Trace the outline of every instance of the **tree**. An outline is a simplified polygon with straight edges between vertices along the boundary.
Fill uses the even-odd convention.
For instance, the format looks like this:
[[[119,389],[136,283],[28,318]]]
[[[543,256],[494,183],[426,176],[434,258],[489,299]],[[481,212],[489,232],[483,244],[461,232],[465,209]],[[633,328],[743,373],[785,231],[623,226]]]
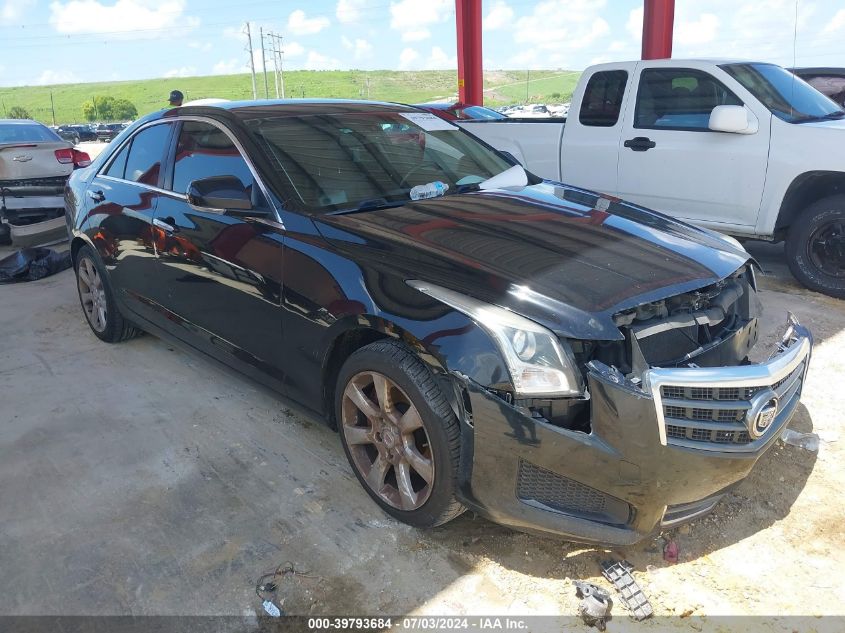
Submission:
[[[27,110],[20,106],[14,106],[9,109],[8,113],[8,117],[12,119],[30,119],[31,117]]]
[[[91,101],[85,103],[82,109],[84,118],[89,121],[101,120],[102,121],[112,121],[133,119],[138,116],[136,106],[126,99],[117,99],[111,96],[94,96]]]

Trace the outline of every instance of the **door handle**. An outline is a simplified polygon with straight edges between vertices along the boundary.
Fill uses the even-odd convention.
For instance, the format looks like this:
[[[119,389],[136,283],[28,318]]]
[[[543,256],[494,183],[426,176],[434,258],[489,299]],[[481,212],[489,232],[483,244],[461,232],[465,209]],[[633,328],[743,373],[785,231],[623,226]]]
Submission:
[[[636,138],[625,140],[623,146],[629,148],[635,151],[646,151],[649,149],[656,147],[656,143],[647,137],[634,137]]]
[[[105,196],[103,192],[99,190],[94,191],[90,189],[86,191],[89,198],[96,202],[101,202],[105,200]]]
[[[178,228],[172,224],[164,220],[170,220],[170,222],[174,222],[172,218],[168,217],[163,220],[155,217],[152,221],[153,225],[159,228],[168,233],[174,233],[178,232]]]

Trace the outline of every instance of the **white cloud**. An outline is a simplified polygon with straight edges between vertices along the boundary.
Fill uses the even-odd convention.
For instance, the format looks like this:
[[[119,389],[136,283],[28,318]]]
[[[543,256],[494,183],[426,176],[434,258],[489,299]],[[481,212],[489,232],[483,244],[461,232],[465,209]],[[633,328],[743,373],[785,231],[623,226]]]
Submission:
[[[438,70],[445,69],[453,69],[457,68],[457,55],[450,56],[441,48],[436,46],[432,48],[430,55],[426,61],[425,66],[426,69]]]
[[[530,45],[547,52],[550,56],[550,61],[563,60],[574,51],[587,48],[602,37],[608,34],[610,30],[608,23],[600,15],[605,5],[605,0],[550,0],[536,4],[532,13],[517,19],[514,39],[517,43]]]
[[[698,45],[708,43],[715,39],[719,26],[719,18],[715,15],[711,13],[704,13],[694,20],[683,20],[675,25],[674,39],[687,45]]]
[[[332,70],[340,67],[340,61],[336,59],[319,53],[315,51],[310,51],[307,56],[304,68],[308,70]]]
[[[171,69],[165,72],[163,76],[166,78],[170,78],[187,77],[194,76],[198,73],[196,67],[192,66],[183,66],[177,68]]]
[[[34,4],[36,0],[6,0],[0,4],[0,23],[11,23],[19,19],[23,14],[26,8]]]
[[[418,52],[411,48],[406,48],[401,51],[399,58],[399,70],[407,70],[415,67],[420,56]]]
[[[367,0],[338,0],[336,7],[336,16],[339,22],[346,23],[357,23],[361,18],[361,12],[366,6]]]
[[[56,1],[49,4],[50,12],[49,22],[57,32],[65,34],[90,33],[108,33],[119,32],[138,37],[161,37],[153,31],[179,27],[194,28],[200,24],[197,18],[183,16],[186,0],[166,0],[162,2],[152,3],[142,0],[118,0],[115,4],[108,5],[95,0],[71,0],[67,2]]]
[[[395,30],[400,31],[403,35],[403,41],[418,41],[430,37],[429,26],[448,21],[454,14],[454,2],[450,0],[426,0],[422,2],[418,0],[401,0],[396,3],[391,2],[390,7],[391,22],[390,27]]]
[[[288,17],[287,26],[288,31],[296,35],[310,35],[315,34],[328,27],[330,22],[326,17],[307,18],[305,12],[299,9],[292,12]]]
[[[285,58],[294,58],[302,56],[304,54],[305,50],[303,46],[296,42],[283,43],[282,48]]]
[[[44,70],[38,78],[35,83],[41,85],[63,84],[70,83],[74,83],[80,81],[77,75],[73,71],[65,70]]]
[[[502,0],[498,0],[487,15],[483,20],[483,28],[486,30],[498,30],[513,23],[514,11]]]
[[[641,6],[631,10],[626,25],[626,29],[633,38],[639,41],[641,39],[644,15],[644,8]]]
[[[355,60],[363,60],[372,56],[373,46],[366,40],[361,38],[357,38],[353,41],[345,36],[342,36],[341,41],[342,45],[348,50],[352,51]]]
[[[842,30],[845,26],[845,9],[840,9],[832,18],[822,30],[822,34],[831,34]]]
[[[212,45],[210,42],[192,41],[188,43],[188,47],[203,52],[208,52],[212,50]]]
[[[221,60],[213,66],[212,73],[218,75],[224,75],[240,73],[246,70],[246,65],[243,61],[236,58],[233,58],[228,60]]]
[[[402,41],[406,42],[421,41],[427,39],[431,37],[431,33],[429,29],[425,28],[418,29],[405,31],[402,34]]]
[[[233,39],[238,41],[242,41],[246,42],[247,38],[246,34],[243,27],[237,27],[231,26],[223,29],[222,33],[223,37],[229,39]]]

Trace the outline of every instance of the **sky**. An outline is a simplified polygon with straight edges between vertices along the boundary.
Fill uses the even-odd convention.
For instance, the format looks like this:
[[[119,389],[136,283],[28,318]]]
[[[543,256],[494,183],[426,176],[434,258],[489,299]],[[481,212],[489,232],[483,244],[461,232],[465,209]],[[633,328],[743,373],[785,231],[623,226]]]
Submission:
[[[456,69],[455,0],[167,0],[0,0],[0,85],[7,86],[223,74],[249,71],[245,23],[251,23],[256,63],[260,66],[259,26],[281,35],[285,69]],[[598,62],[639,58],[643,0],[482,0],[484,56],[486,69],[581,69]],[[674,57],[723,57],[755,59],[783,64],[845,66],[845,0],[676,0]],[[268,39],[267,65],[273,65]]]

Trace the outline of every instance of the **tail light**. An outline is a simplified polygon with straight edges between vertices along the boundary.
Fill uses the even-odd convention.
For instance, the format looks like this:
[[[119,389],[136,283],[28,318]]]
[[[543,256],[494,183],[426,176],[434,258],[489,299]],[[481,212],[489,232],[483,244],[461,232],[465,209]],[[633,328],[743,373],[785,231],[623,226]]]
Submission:
[[[54,154],[58,162],[62,164],[70,164],[74,162],[74,156],[72,148],[63,148],[61,149],[55,150]]]
[[[88,153],[74,149],[72,149],[73,158],[73,162],[75,166],[81,168],[90,166],[92,161]]]

